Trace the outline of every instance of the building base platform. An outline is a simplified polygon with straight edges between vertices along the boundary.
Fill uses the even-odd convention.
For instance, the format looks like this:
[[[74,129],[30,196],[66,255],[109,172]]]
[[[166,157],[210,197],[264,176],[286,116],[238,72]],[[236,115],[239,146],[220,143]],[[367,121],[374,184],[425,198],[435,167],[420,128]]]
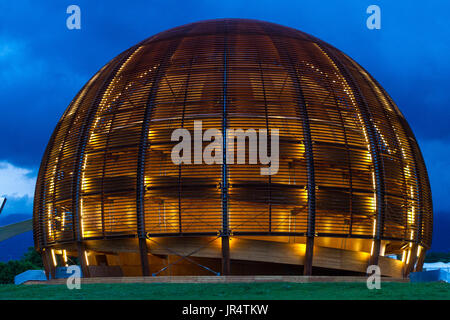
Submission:
[[[244,283],[267,282],[287,282],[300,283],[323,282],[366,282],[368,277],[360,276],[288,276],[284,275],[276,276],[259,276],[183,276],[129,277],[101,277],[81,278],[81,284],[101,284],[128,283]],[[30,281],[23,283],[27,285],[43,284],[48,285],[61,285],[66,283],[67,279],[53,279],[46,281]],[[399,278],[383,277],[381,281],[384,282],[397,282],[406,283],[410,282],[409,279]]]

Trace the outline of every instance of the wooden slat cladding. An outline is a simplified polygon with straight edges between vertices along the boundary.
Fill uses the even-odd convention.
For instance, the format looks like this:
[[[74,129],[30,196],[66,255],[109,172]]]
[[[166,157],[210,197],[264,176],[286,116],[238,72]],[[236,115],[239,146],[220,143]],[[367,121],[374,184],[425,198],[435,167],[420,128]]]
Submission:
[[[121,54],[101,69],[76,96],[58,123],[44,155],[37,181],[34,209],[34,233],[36,247],[44,248],[54,244],[85,240],[151,236],[219,234],[227,222],[231,235],[359,238],[392,241],[399,243],[416,242],[426,249],[431,245],[432,222],[431,192],[426,169],[417,141],[399,109],[383,89],[363,68],[337,49],[300,31],[265,22],[235,19],[224,19],[190,24],[172,29],[149,38]],[[225,116],[226,127],[232,129],[279,129],[279,171],[273,175],[260,175],[261,163],[230,164],[225,168],[220,164],[174,164],[171,159],[172,146],[171,135],[175,129],[186,128],[193,134],[195,121],[202,121],[202,129],[223,129]]]

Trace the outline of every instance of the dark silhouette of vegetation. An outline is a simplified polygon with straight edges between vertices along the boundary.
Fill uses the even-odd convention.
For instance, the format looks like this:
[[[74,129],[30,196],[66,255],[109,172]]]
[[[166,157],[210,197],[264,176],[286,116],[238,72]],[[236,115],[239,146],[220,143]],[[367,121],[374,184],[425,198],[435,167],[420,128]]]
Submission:
[[[14,283],[14,277],[19,274],[25,271],[32,269],[43,269],[43,266],[41,256],[35,251],[34,247],[29,247],[27,252],[23,256],[20,260],[11,260],[5,263],[0,261],[0,284]]]
[[[450,252],[445,253],[441,252],[428,252],[426,255],[425,261],[426,263],[441,262],[450,262]]]

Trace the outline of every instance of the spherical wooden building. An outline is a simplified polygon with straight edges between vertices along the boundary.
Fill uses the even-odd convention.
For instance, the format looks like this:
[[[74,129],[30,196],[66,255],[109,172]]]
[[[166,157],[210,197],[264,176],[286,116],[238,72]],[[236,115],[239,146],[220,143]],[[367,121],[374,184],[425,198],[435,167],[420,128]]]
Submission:
[[[382,275],[397,277],[421,268],[425,252],[431,245],[432,221],[431,191],[424,162],[416,140],[404,117],[384,89],[358,64],[339,50],[308,34],[272,23],[239,19],[224,19],[192,23],[157,34],[126,50],[100,69],[75,97],[59,121],[46,149],[37,180],[34,208],[34,235],[36,248],[41,252],[48,274],[77,256],[85,276],[249,274],[364,274],[368,265],[379,264]],[[202,120],[203,129],[279,129],[279,168],[276,174],[260,175],[260,164],[176,164],[171,160],[172,132],[180,127],[193,131],[195,121]]]

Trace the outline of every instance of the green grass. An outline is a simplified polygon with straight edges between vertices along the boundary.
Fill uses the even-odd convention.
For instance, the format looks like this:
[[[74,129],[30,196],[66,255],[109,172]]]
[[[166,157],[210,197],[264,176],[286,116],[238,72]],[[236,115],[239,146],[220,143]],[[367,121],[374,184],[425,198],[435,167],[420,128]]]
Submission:
[[[428,299],[432,300],[439,299],[450,300],[450,284],[444,283],[381,283],[381,290],[368,290],[365,283],[247,283],[211,284],[164,284],[160,283],[148,284],[83,284],[80,290],[70,290],[64,285],[33,285],[29,286],[23,285],[0,285],[0,300],[19,299],[45,299],[56,300],[67,299],[86,300],[97,299],[104,300],[117,299],[121,300],[132,299],[187,299],[191,300],[204,299],[271,299],[315,299],[348,299],[352,300],[363,299]]]

